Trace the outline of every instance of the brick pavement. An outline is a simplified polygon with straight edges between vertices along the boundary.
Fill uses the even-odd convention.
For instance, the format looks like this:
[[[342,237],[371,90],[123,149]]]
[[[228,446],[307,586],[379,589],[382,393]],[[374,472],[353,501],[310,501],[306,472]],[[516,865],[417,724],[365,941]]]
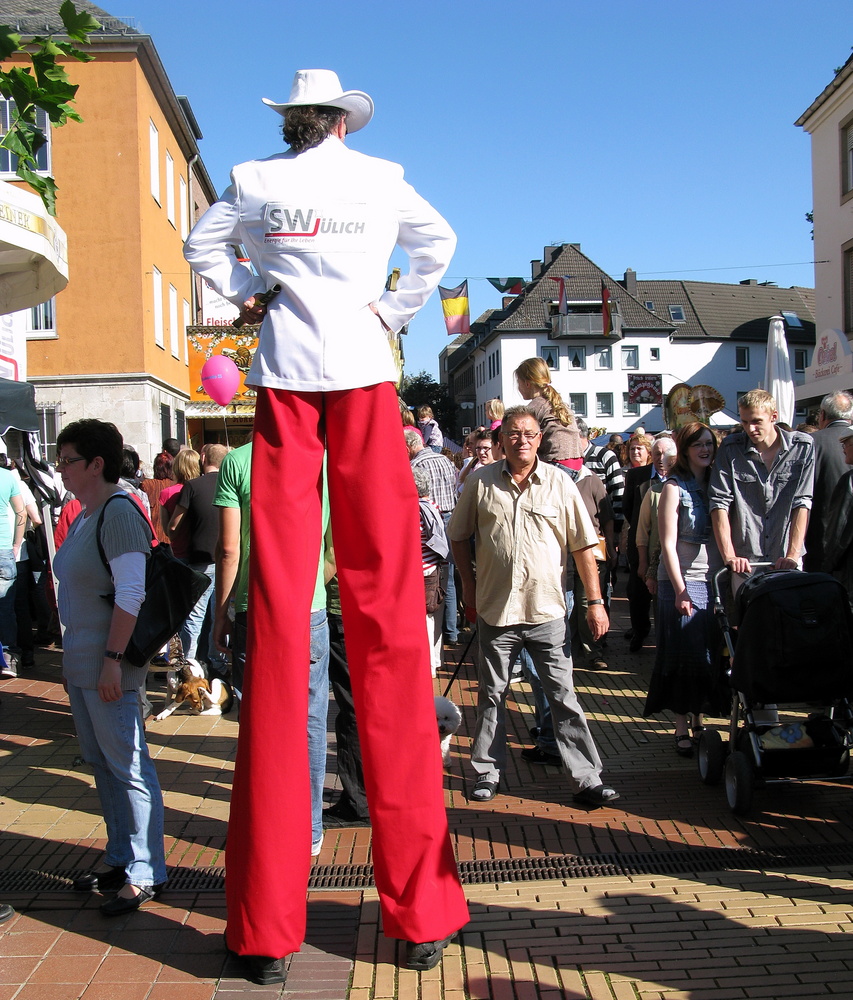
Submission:
[[[467,885],[472,921],[436,971],[419,974],[397,968],[395,943],[382,937],[375,890],[311,892],[307,946],[292,959],[286,996],[329,1000],[404,997],[416,1000],[603,998],[804,997],[853,994],[850,925],[853,903],[849,867],[770,868],[668,876],[638,874]],[[96,911],[100,897],[14,887],[16,878],[34,870],[50,873],[86,868],[98,858],[104,837],[91,775],[80,761],[58,678],[58,653],[42,652],[36,669],[16,680],[0,682],[0,888],[21,914],[0,928],[0,1000],[108,1000],[218,1000],[245,995],[280,996],[281,990],[248,986],[227,962],[221,948],[225,903],[221,891],[170,891],[138,913],[109,922]],[[574,805],[560,771],[520,760],[532,711],[526,684],[513,687],[509,711],[510,761],[504,793],[487,805],[468,803],[466,761],[474,719],[472,669],[465,666],[451,694],[466,715],[446,777],[448,813],[459,861],[481,862],[551,855],[630,856],[735,847],[763,850],[847,843],[850,787],[841,782],[794,783],[758,791],[751,815],[737,819],[728,812],[722,790],[699,784],[693,763],[672,754],[669,723],[640,718],[653,650],[631,655],[618,632],[624,625],[624,602],[616,601],[607,672],[576,671],[576,680],[611,781],[624,794],[616,809],[586,810]],[[183,869],[219,869],[224,863],[225,830],[236,734],[233,720],[176,716],[147,730],[165,793],[168,864]],[[327,835],[317,872],[370,861],[370,831],[358,829]]]

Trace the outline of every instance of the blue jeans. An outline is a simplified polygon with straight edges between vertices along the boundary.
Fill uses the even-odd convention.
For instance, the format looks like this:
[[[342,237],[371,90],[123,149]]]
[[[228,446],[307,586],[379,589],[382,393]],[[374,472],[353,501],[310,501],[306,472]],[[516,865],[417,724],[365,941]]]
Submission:
[[[166,881],[162,795],[155,767],[148,750],[135,690],[124,692],[120,701],[102,702],[97,690],[84,689],[68,684],[68,695],[83,758],[92,766],[107,832],[106,864],[126,868],[128,882],[146,889]]]
[[[212,625],[214,613],[215,589],[215,564],[191,564],[192,568],[206,575],[211,583],[190,613],[179,631],[185,657],[189,659],[202,659],[208,663],[211,675],[226,676],[228,666],[228,657],[217,650],[214,643]],[[207,619],[209,619],[207,650],[199,651],[199,641]]]
[[[308,719],[308,735],[309,769],[311,792],[312,845],[316,845],[323,837],[322,813],[327,751],[327,724],[329,693],[329,631],[326,609],[311,612],[310,637],[310,661]]]
[[[444,625],[444,632],[448,641],[453,642],[458,641],[458,620],[457,597],[455,582],[455,567],[451,549],[447,558],[447,582],[445,590]],[[452,516],[452,512],[442,512],[442,518],[446,529]]]
[[[17,568],[13,549],[0,549],[0,640],[4,653],[8,652],[9,648],[17,646],[17,625],[15,611],[15,585],[17,574]]]

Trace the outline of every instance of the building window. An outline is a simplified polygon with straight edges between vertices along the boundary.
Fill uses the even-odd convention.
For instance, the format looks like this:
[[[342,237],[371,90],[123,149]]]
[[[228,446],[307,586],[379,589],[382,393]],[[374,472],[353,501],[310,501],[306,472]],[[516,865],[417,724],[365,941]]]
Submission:
[[[546,346],[541,348],[540,349],[540,355],[547,365],[550,370],[557,370],[559,366],[559,348]]]
[[[40,441],[44,460],[50,463],[54,463],[56,458],[56,441],[59,424],[60,410],[58,403],[38,406],[38,414],[40,426]]]
[[[660,348],[650,348],[650,360],[654,362],[660,361]]]
[[[668,308],[672,323],[681,323],[686,322],[683,306],[676,304],[670,304]]]
[[[153,121],[149,120],[149,144],[150,166],[150,179],[151,193],[159,205],[160,202],[160,184],[159,161],[159,133]]]
[[[599,370],[611,370],[613,365],[612,360],[612,347],[604,347],[597,352],[595,358],[595,367]]]
[[[187,365],[189,360],[188,341],[186,330],[191,324],[191,309],[190,304],[185,298],[183,301],[183,322],[182,333],[184,360]]]
[[[157,346],[164,347],[164,322],[163,299],[162,274],[156,267],[152,268],[153,315],[155,342]]]
[[[188,194],[187,183],[183,177],[179,177],[179,203],[180,225],[180,233],[182,240],[186,240],[189,231],[188,220]]]
[[[853,121],[849,121],[841,128],[842,160],[842,194],[846,195],[853,192]]]
[[[55,299],[51,298],[47,301],[36,306],[27,311],[27,328],[26,333],[27,339],[56,339],[55,312]]]
[[[175,187],[174,164],[173,158],[167,150],[165,159],[166,207],[167,219],[174,227],[175,223]]]
[[[639,367],[639,350],[638,346],[621,346],[622,370],[637,370]]]
[[[639,404],[638,402],[631,402],[629,399],[629,395],[627,392],[622,394],[622,414],[625,416],[638,416],[640,411]]]
[[[736,370],[741,371],[748,371],[750,368],[749,347],[745,346],[736,346]]]
[[[613,417],[613,393],[596,393],[596,417]]]
[[[853,332],[853,248],[845,249],[843,262],[844,268],[843,293],[843,307],[844,315],[845,333],[849,333]]]
[[[180,330],[178,320],[178,294],[176,288],[170,284],[169,287],[169,314],[170,336],[170,346],[172,355],[176,358],[180,359]]]
[[[572,411],[576,416],[583,417],[587,416],[587,395],[584,393],[570,393],[569,398],[570,407]]]
[[[808,365],[808,353],[807,349],[794,349],[794,372],[797,374],[804,374]]]
[[[646,309],[653,313],[655,312],[655,305],[653,301],[647,300],[644,304]]]
[[[164,441],[172,436],[171,419],[171,408],[166,404],[160,403],[161,440]]]
[[[569,369],[578,370],[586,369],[586,347],[569,347],[567,353]]]
[[[175,436],[180,444],[186,444],[186,420],[185,411],[179,409],[175,411]]]
[[[36,109],[36,123],[47,138],[47,142],[41,147],[36,155],[36,172],[40,174],[51,172],[51,136],[50,123],[45,110]],[[0,98],[0,132],[6,133],[15,119],[17,109],[14,100]],[[11,174],[14,178],[18,163],[18,156],[3,148],[0,152],[0,174]]]

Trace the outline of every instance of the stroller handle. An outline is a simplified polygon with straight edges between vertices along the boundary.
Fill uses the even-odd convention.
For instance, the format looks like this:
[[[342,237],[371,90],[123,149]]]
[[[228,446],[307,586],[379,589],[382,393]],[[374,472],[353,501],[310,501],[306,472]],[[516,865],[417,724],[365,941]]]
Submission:
[[[713,611],[716,617],[724,610],[724,602],[722,596],[722,583],[724,579],[729,577],[733,573],[728,566],[724,566],[712,576],[711,584],[713,601]],[[771,561],[756,561],[750,563],[752,570],[772,567],[776,564]]]

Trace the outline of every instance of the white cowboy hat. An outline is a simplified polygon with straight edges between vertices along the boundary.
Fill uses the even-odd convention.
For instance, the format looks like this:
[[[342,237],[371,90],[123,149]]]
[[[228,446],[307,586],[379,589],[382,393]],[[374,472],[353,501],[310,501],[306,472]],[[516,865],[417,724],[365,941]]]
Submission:
[[[287,109],[296,106],[331,106],[341,108],[347,112],[347,131],[351,133],[363,128],[372,119],[374,108],[373,101],[366,93],[354,90],[344,92],[337,75],[334,71],[319,69],[298,70],[294,77],[289,101],[285,103],[278,103],[266,98],[262,101],[283,116]]]

